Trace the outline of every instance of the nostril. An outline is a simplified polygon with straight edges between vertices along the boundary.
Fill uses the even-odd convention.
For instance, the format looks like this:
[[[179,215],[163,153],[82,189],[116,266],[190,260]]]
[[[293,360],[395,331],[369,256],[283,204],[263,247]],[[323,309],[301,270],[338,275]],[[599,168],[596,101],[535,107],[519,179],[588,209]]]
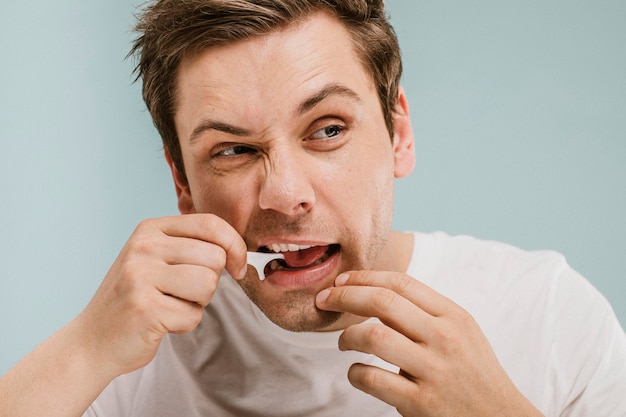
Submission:
[[[289,215],[299,214],[309,211],[315,203],[315,194],[313,188],[313,181],[315,181],[315,166],[307,165],[311,162],[305,158],[295,149],[284,144],[276,145],[273,150],[266,159],[267,163],[264,177],[261,181],[259,199],[260,209],[269,209]]]
[[[261,209],[273,210],[279,212],[290,215],[306,212],[311,210],[315,202],[315,194],[310,184],[303,181],[298,184],[283,184],[280,186],[274,186],[267,183],[262,186],[259,197],[259,205]]]

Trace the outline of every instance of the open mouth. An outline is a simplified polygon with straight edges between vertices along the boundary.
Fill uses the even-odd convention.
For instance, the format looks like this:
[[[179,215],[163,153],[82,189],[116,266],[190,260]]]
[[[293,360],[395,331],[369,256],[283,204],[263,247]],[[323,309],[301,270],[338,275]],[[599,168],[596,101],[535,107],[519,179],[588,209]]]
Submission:
[[[333,244],[326,246],[312,246],[303,248],[296,250],[289,250],[294,248],[283,247],[287,245],[272,245],[272,249],[265,247],[260,250],[264,252],[275,253],[281,252],[285,259],[275,259],[268,263],[265,268],[265,275],[277,271],[301,271],[321,265],[339,250],[339,244]]]

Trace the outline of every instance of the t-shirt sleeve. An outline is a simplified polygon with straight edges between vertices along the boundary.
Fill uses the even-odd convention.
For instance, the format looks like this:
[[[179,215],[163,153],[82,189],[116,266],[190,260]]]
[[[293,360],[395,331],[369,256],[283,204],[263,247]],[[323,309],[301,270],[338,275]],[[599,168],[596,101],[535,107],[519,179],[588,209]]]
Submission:
[[[566,268],[560,278],[556,294],[560,294],[555,301],[556,311],[554,346],[551,353],[556,364],[555,382],[565,388],[566,394],[560,417],[626,417],[626,335],[607,300],[589,283],[571,268]]]

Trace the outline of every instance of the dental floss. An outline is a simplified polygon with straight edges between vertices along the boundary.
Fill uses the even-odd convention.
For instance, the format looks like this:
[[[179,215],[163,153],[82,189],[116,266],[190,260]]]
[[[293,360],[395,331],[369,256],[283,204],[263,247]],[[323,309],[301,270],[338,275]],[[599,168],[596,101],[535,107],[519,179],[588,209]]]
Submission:
[[[260,280],[262,281],[265,280],[265,275],[264,270],[266,265],[273,260],[280,259],[285,259],[284,255],[279,253],[271,253],[251,252],[247,252],[247,263],[253,266],[256,270]]]

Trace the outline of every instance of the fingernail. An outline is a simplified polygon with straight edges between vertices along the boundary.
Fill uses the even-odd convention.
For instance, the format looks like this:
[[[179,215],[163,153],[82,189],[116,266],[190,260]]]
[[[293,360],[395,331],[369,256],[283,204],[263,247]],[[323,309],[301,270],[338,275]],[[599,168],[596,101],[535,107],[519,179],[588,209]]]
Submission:
[[[349,278],[349,274],[345,273],[342,273],[336,277],[335,282],[335,286],[341,286],[345,284]]]
[[[248,266],[246,263],[240,272],[237,279],[241,280],[241,279],[245,278],[246,274],[247,274],[247,270]]]
[[[323,303],[328,299],[329,295],[331,290],[327,288],[319,292],[316,297],[316,304]]]

